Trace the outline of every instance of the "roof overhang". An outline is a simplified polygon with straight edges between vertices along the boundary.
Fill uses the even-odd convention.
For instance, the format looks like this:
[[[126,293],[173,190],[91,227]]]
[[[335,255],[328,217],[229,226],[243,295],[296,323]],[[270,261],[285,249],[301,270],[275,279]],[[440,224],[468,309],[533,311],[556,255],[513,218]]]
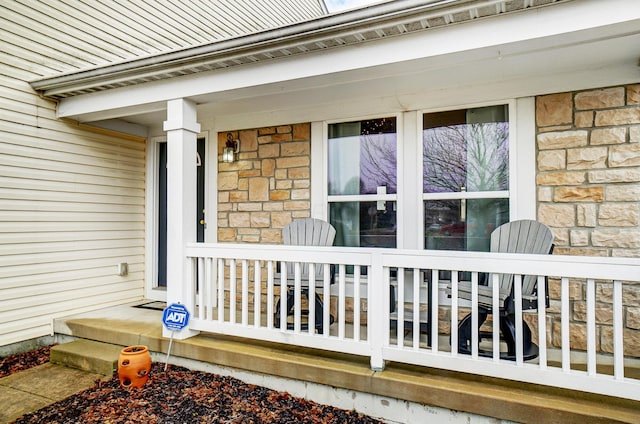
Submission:
[[[640,76],[640,2],[627,0],[579,0],[554,2],[548,6],[531,8],[538,0],[514,2],[501,0],[473,1],[448,0],[434,1],[401,0],[247,36],[107,66],[32,81],[33,88],[60,100],[58,115],[85,121],[121,118],[147,125],[163,118],[167,100],[179,97],[190,98],[199,104],[199,110],[227,120],[230,125],[242,125],[241,115],[251,115],[254,122],[266,121],[274,111],[288,109],[292,120],[331,119],[318,113],[329,105],[349,104],[363,114],[476,102],[638,81]],[[339,116],[350,115],[339,107],[331,109]]]

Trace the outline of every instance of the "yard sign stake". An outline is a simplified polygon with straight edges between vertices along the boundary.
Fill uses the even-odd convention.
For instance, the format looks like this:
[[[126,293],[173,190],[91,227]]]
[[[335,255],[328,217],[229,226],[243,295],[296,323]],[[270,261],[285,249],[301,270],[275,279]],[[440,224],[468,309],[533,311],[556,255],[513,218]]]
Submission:
[[[173,303],[163,310],[163,315],[162,320],[165,327],[171,331],[170,341],[167,354],[164,370],[166,372],[169,360],[175,331],[180,331],[188,325],[190,315],[185,306],[178,303]]]

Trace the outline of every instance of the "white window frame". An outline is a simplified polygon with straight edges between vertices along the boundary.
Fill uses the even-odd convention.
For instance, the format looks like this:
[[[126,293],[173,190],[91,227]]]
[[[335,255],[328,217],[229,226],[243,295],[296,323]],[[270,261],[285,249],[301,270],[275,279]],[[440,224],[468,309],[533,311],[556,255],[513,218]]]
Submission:
[[[312,215],[322,219],[328,219],[329,203],[339,197],[344,201],[378,200],[378,195],[348,196],[329,196],[327,163],[328,159],[328,124],[392,116],[396,116],[397,140],[397,178],[398,190],[394,196],[397,203],[397,249],[424,249],[424,221],[424,199],[435,199],[442,194],[423,194],[422,174],[422,114],[427,113],[507,104],[509,112],[509,189],[505,198],[509,198],[509,219],[536,219],[536,189],[535,176],[536,172],[535,123],[535,97],[525,98],[496,100],[489,102],[454,105],[438,108],[414,110],[401,113],[382,113],[374,115],[347,117],[312,123]],[[466,198],[489,197],[496,193],[504,196],[504,192],[455,193]],[[451,199],[453,194],[447,193],[444,198]],[[389,197],[380,200],[391,200]]]

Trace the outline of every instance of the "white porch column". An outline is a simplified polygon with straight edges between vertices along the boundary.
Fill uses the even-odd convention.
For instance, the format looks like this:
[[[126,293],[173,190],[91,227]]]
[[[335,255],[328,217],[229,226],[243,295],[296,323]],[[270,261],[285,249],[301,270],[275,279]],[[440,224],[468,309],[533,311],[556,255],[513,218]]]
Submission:
[[[200,131],[200,126],[196,121],[196,107],[194,102],[184,99],[175,99],[167,102],[167,119],[164,123],[164,129],[167,133],[167,304],[180,303],[184,305],[193,317],[195,311],[194,288],[189,280],[188,265],[184,252],[186,243],[196,242],[196,169],[197,135]],[[183,339],[196,335],[198,332],[186,328],[174,334],[174,338]],[[172,333],[163,327],[163,335],[168,338]]]

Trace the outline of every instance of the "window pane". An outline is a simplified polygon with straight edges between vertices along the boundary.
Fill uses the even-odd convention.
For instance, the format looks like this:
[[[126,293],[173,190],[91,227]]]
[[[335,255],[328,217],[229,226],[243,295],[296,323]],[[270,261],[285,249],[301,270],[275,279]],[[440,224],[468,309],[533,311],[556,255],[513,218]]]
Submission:
[[[508,190],[508,142],[509,130],[507,105],[423,114],[423,193],[495,191]]]
[[[329,208],[330,222],[336,230],[335,246],[364,247],[384,247],[395,248],[397,228],[396,221],[395,202],[388,201],[386,202],[350,202],[330,203]]]
[[[392,194],[397,192],[396,171],[397,165],[397,152],[396,117],[331,124],[328,129],[329,134],[328,145],[328,195],[343,195],[376,194],[380,186],[386,187],[386,193]]]
[[[490,245],[490,234],[496,228],[509,220],[509,199],[470,199],[466,200],[448,200],[424,201],[425,243],[425,249],[480,251],[489,251]]]

